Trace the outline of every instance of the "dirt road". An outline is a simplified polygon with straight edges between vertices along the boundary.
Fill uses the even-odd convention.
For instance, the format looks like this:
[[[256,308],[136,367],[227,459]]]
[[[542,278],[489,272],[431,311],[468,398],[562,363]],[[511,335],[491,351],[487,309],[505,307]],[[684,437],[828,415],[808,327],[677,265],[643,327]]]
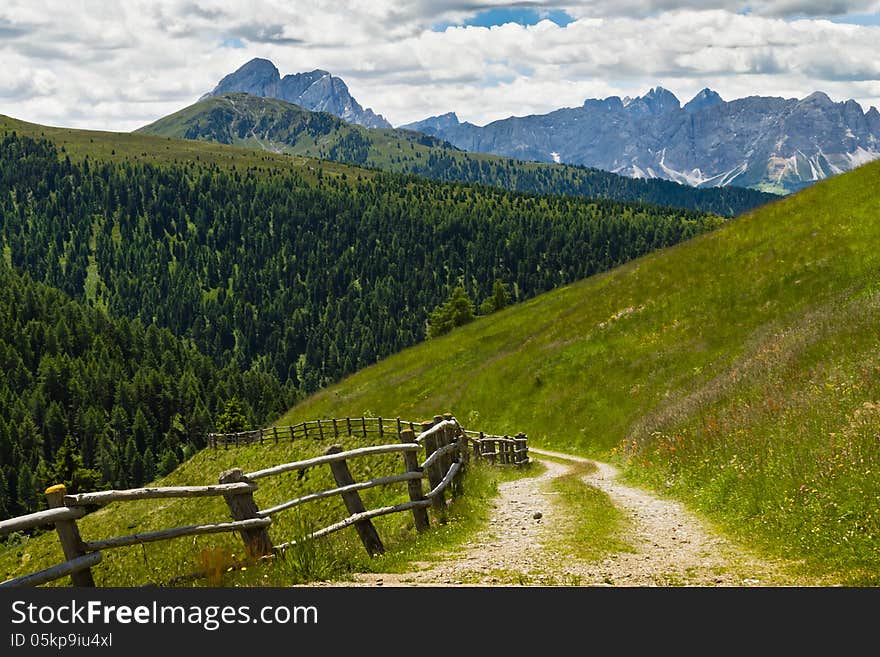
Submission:
[[[630,528],[622,538],[632,549],[612,554],[596,562],[582,561],[560,550],[558,541],[551,540],[567,520],[567,510],[555,501],[549,482],[568,473],[573,466],[587,461],[578,457],[536,449],[530,449],[547,468],[539,475],[502,483],[490,515],[489,528],[478,539],[458,546],[454,552],[434,556],[430,563],[415,564],[412,572],[401,574],[363,574],[342,585],[388,586],[449,585],[726,586],[751,586],[791,584],[790,578],[782,574],[780,565],[757,558],[714,532],[679,503],[621,483],[613,466],[595,461],[596,471],[582,477],[584,482],[602,491],[628,516]]]

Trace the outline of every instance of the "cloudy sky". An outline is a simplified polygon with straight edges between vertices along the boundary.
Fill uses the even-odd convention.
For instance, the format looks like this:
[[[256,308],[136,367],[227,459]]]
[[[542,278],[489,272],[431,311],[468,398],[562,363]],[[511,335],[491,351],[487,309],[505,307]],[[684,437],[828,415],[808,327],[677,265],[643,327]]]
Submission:
[[[0,10],[0,113],[43,124],[130,131],[193,102],[224,76],[255,56],[273,60],[283,74],[323,68],[345,79],[355,97],[396,125],[452,110],[461,118],[481,125],[495,119],[579,105],[588,97],[637,96],[660,84],[686,101],[707,85],[729,99],[751,95],[802,97],[821,89],[836,100],[855,99],[865,107],[880,105],[880,0],[602,0],[531,2],[400,0],[137,0],[99,2],[95,0],[3,0]]]

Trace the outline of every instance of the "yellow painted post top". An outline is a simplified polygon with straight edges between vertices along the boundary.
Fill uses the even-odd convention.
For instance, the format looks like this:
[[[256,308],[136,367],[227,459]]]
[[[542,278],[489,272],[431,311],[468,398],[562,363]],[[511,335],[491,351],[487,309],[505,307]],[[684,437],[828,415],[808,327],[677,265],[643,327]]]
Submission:
[[[46,495],[57,492],[66,493],[66,486],[63,484],[58,484],[50,487],[45,490]]]

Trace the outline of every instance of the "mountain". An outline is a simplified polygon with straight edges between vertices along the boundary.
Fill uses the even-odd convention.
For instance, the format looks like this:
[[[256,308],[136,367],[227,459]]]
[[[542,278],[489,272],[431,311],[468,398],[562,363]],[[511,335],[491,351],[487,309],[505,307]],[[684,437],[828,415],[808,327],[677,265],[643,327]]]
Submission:
[[[137,133],[198,140],[322,158],[399,173],[409,173],[435,179],[497,186],[520,192],[566,194],[620,201],[636,201],[732,216],[748,210],[774,199],[771,195],[739,188],[699,189],[662,180],[636,180],[595,169],[517,161],[496,156],[466,153],[435,137],[408,130],[370,129],[347,123],[330,114],[311,112],[285,101],[240,93],[223,93],[203,100],[140,129]],[[458,122],[453,114],[438,119],[438,125],[451,125]],[[260,82],[252,81],[254,88],[260,89]]]
[[[390,128],[391,124],[369,108],[365,109],[352,97],[345,82],[326,71],[318,69],[309,72],[285,75],[282,79],[276,66],[270,60],[254,58],[234,72],[224,77],[212,91],[206,94],[202,98],[237,92],[247,93],[255,96],[281,99],[310,110],[330,113],[346,121],[367,127]]]
[[[390,153],[414,151],[418,145],[420,154],[426,147],[456,150],[450,145],[437,138],[415,132],[382,128],[369,129],[344,121],[331,113],[311,111],[286,101],[239,92],[230,92],[208,97],[191,106],[161,119],[136,131],[137,133],[203,141],[323,158],[355,165],[378,165],[380,158],[389,159]]]
[[[867,113],[853,100],[837,103],[819,91],[802,100],[755,96],[727,102],[707,88],[682,107],[675,95],[659,86],[640,98],[587,99],[581,107],[561,109],[548,114],[504,119],[481,127],[460,121],[451,113],[400,127],[439,137],[462,149],[544,162],[560,162],[598,168],[636,178],[660,178],[700,187],[742,186],[780,193],[791,192],[880,157],[880,113],[873,107]]]

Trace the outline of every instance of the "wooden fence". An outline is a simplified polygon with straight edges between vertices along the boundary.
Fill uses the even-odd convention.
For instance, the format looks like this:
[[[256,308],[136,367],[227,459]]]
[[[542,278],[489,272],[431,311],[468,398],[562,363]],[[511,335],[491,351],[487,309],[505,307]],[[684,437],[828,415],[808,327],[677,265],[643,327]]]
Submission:
[[[433,509],[437,522],[445,523],[447,505],[445,497],[448,488],[453,497],[463,494],[461,475],[470,459],[484,459],[493,464],[522,465],[529,462],[526,435],[499,436],[464,430],[451,414],[418,423],[365,417],[310,421],[287,427],[274,427],[236,434],[209,434],[207,443],[214,448],[301,438],[334,439],[347,436],[377,434],[380,444],[345,451],[335,443],[322,456],[278,465],[246,474],[237,468],[220,473],[218,485],[160,487],[90,492],[68,495],[63,484],[46,489],[47,510],[0,521],[0,535],[46,525],[54,525],[66,560],[61,564],[0,583],[2,587],[37,586],[69,575],[74,586],[95,586],[91,568],[101,562],[103,550],[188,536],[235,531],[241,536],[249,559],[268,559],[292,546],[292,540],[275,544],[269,533],[273,515],[304,504],[339,494],[349,514],[346,518],[311,533],[307,538],[317,538],[353,526],[370,556],[383,553],[385,548],[371,519],[392,513],[411,512],[418,532],[429,529],[428,508]],[[86,514],[88,507],[135,500],[202,497],[223,495],[233,520],[184,526],[88,541],[83,541],[76,521]],[[258,480],[293,471],[299,472],[328,465],[337,487],[316,491],[260,510],[254,499]],[[352,460],[372,455],[400,453],[404,463],[403,472],[356,483],[347,464]],[[367,510],[358,491],[406,482],[409,502]],[[429,490],[424,492],[423,479],[428,479]],[[394,443],[380,442],[394,437]]]

